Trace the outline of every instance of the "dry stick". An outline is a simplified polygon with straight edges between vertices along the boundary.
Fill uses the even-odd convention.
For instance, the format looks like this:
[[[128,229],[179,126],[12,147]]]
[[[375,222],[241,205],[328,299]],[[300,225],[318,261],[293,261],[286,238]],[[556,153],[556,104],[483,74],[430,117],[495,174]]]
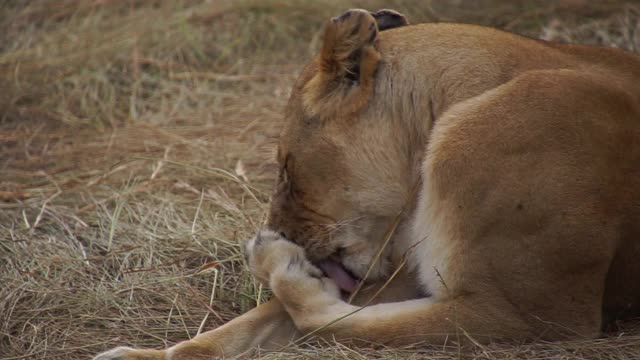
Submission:
[[[281,76],[280,74],[270,75],[271,74],[254,75],[250,74],[234,75],[224,74],[209,72],[183,72],[179,73],[170,73],[169,76],[170,79],[181,80],[204,79],[204,80],[223,81],[231,82],[240,81],[262,81]]]
[[[210,296],[208,309],[212,309],[215,296],[215,291],[217,286],[218,276],[218,270],[214,268],[213,270],[214,274],[214,279]],[[210,313],[211,313],[211,310],[209,310],[204,317],[197,331],[196,336],[200,335],[204,327],[205,323],[208,318]]]
[[[40,210],[30,229],[30,234],[33,234],[35,230],[38,226],[40,222],[45,211],[47,204],[51,201],[63,193],[62,189],[59,185],[55,180],[55,179],[45,172],[41,170],[41,173],[45,175],[50,182],[53,183],[57,190],[56,192],[44,200]]]
[[[318,332],[337,322],[362,310],[368,306],[384,290],[397,275],[407,262],[407,254],[417,243],[410,247],[403,255],[403,260],[386,281],[381,288],[376,291],[364,304],[353,311],[341,316],[318,328],[306,334],[293,343],[298,343],[304,341]],[[389,243],[399,224],[403,215],[411,202],[409,200],[397,215],[389,230],[385,236],[385,241],[376,255],[365,275],[354,292],[349,297],[348,302],[349,305],[362,287],[366,279],[370,273],[373,267],[379,260],[384,250]],[[420,183],[416,183],[414,186],[409,198],[410,200],[414,198],[417,192]]]
[[[204,197],[204,189],[201,190],[200,198],[194,217],[193,222],[192,220],[191,234],[194,235],[196,231],[196,225],[197,221],[202,205]]]
[[[185,145],[203,152],[204,153],[208,153],[208,149],[191,141],[183,136],[173,133],[158,127],[153,126],[149,124],[144,123],[140,123],[139,126],[150,130],[157,133],[170,139],[178,142],[182,145]]]
[[[370,274],[374,266],[380,259],[384,250],[385,250],[397,228],[401,219],[403,211],[401,211],[394,220],[390,229],[385,236],[385,239],[383,244],[374,258],[365,275],[361,280],[358,285],[354,292],[349,296],[348,303],[351,304],[355,296],[358,294],[366,280]]]
[[[214,174],[218,176],[237,183],[241,185],[246,192],[259,204],[263,204],[261,203],[253,192],[254,191],[260,192],[260,190],[248,184],[236,176],[229,172],[225,170],[218,168],[209,169],[196,166],[175,161],[148,157],[136,156],[132,159],[147,160],[158,161],[162,161],[169,164],[176,165],[209,173]]]
[[[24,211],[22,213],[25,226],[33,232],[37,226],[48,222],[48,219],[42,217],[46,209],[45,208],[48,203],[63,193],[62,187],[58,184],[54,182],[55,187],[57,188],[56,192],[45,199],[34,224],[30,224]],[[121,194],[117,194],[85,206],[77,210],[73,214],[73,218],[84,225],[87,225],[79,218],[77,216],[87,211],[94,209],[99,205],[113,200],[122,195]],[[110,171],[100,176],[96,179],[93,179],[83,186],[86,188],[93,186],[112,174],[125,168],[131,161],[124,162],[114,165]],[[135,186],[135,188],[130,192],[131,194],[145,189],[140,186],[147,184],[147,182],[142,182]],[[79,186],[75,186],[65,190],[68,193],[80,187]],[[27,192],[27,197],[32,197],[33,194]],[[5,200],[1,197],[0,195],[0,200]],[[47,174],[44,174],[48,177],[51,177]]]
[[[458,325],[458,314],[456,306],[454,302],[453,320],[456,332],[455,334],[458,346],[457,351],[458,349],[458,358],[462,357],[461,356],[461,352],[460,329]],[[434,266],[433,268],[435,272],[437,277],[444,287],[446,292],[448,296],[452,296],[448,286],[445,281],[438,269]]]
[[[218,168],[208,169],[192,165],[169,160],[161,160],[165,163],[176,165],[205,172],[214,174],[225,179],[230,180],[242,186],[243,190],[257,203],[260,208],[263,208],[263,204],[257,197],[252,190],[260,193],[260,190],[250,185],[233,174],[223,169]],[[247,222],[257,230],[257,226],[245,212],[241,210],[240,214]],[[132,159],[159,161],[160,159],[148,157],[143,157],[137,156]]]
[[[322,326],[308,333],[294,341],[294,343],[299,343],[309,338],[318,332],[349,316],[350,316],[366,308],[389,284],[396,276],[404,266],[407,261],[405,257],[400,264],[381,288],[376,291],[365,303],[365,304],[350,312],[337,318]]]
[[[74,214],[76,216],[86,212],[94,209],[101,205],[114,200],[123,195],[121,192],[87,205],[75,211]],[[148,189],[148,185],[152,183],[148,180],[145,180],[133,185],[132,189],[128,191],[125,195],[131,195]]]
[[[380,295],[380,294],[389,284],[402,269],[406,263],[407,261],[406,256],[403,256],[403,260],[392,274],[388,280],[384,283],[382,287],[375,292],[365,303],[362,307],[366,307],[367,306]]]
[[[458,358],[462,358],[462,348],[460,339],[461,337],[460,331],[470,341],[478,348],[481,349],[486,356],[489,357],[485,347],[483,346],[474,338],[463,328],[459,326],[457,307],[454,302],[453,322],[455,326],[455,334],[457,342]],[[433,268],[435,272],[437,277],[444,287],[446,292],[447,292],[448,296],[452,296],[449,288],[441,274],[435,265]]]
[[[366,280],[370,274],[375,264],[379,261],[381,257],[383,252],[389,243],[399,224],[401,220],[402,216],[406,211],[411,201],[415,196],[417,192],[420,182],[419,182],[414,185],[412,192],[410,193],[409,200],[402,209],[396,216],[390,228],[386,233],[384,242],[380,249],[374,258],[365,275],[361,280],[355,290],[350,296],[347,303],[351,304],[355,296],[358,294]]]
[[[385,282],[362,306],[355,310],[334,320],[323,326],[311,332],[296,340],[298,342],[309,337],[327,327],[349,316],[362,310],[366,307],[370,305],[390,283],[397,275],[402,269],[405,265],[407,261],[407,257],[409,252],[423,240],[420,240],[409,247],[403,254],[401,262],[391,275]]]

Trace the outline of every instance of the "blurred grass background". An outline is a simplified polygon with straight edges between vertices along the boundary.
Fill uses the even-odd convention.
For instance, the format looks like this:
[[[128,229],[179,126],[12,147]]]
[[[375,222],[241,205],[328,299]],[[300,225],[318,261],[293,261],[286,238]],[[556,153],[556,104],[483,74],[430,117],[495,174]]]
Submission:
[[[348,1],[256,0],[220,1],[203,0],[5,0],[0,3],[0,359],[86,359],[97,352],[118,345],[163,348],[219,325],[262,302],[267,294],[252,281],[243,262],[240,244],[260,227],[274,176],[272,155],[289,89],[298,71],[316,50],[324,21],[350,8],[394,8],[407,15],[411,22],[465,22],[489,25],[537,38],[621,47],[637,52],[640,45],[640,5],[637,1],[539,0],[430,0]],[[634,322],[620,324],[603,340],[545,344],[478,346],[462,357],[494,359],[637,358],[640,354],[640,332]],[[279,354],[260,354],[272,358],[422,358],[453,358],[461,355],[446,349],[423,347],[407,349],[354,349],[327,343],[289,348]]]

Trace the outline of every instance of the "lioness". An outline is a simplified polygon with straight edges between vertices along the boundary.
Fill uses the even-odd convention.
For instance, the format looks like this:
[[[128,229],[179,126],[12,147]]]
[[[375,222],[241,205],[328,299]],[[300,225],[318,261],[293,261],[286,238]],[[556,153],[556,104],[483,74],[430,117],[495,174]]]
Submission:
[[[589,338],[599,336],[604,313],[636,310],[640,302],[640,246],[640,58],[620,50],[548,43],[489,28],[455,24],[428,24],[408,26],[405,17],[392,11],[351,10],[327,23],[321,53],[306,67],[295,84],[285,113],[286,123],[278,148],[280,171],[266,228],[247,244],[248,262],[255,277],[272,288],[276,298],[219,328],[165,350],[137,350],[121,347],[102,354],[95,359],[194,359],[238,355],[256,346],[273,347],[309,333],[325,338],[397,345],[419,342],[438,344],[465,341]],[[360,289],[355,303],[367,304],[373,296],[374,305],[359,307],[344,300],[361,285],[362,279],[374,289]]]

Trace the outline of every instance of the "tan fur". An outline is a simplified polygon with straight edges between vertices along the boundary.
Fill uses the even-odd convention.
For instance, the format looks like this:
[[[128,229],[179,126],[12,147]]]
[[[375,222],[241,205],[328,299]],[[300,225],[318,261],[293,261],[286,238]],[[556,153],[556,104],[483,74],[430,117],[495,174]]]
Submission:
[[[435,344],[474,341],[588,338],[599,336],[604,314],[625,314],[637,310],[640,304],[640,283],[634,278],[640,271],[640,58],[620,50],[548,43],[482,27],[452,24],[406,26],[378,32],[374,16],[357,9],[328,23],[321,54],[303,71],[292,92],[278,154],[281,169],[266,230],[248,243],[249,264],[257,278],[270,285],[277,299],[257,308],[222,327],[166,351],[116,349],[95,359],[188,359],[218,355],[236,355],[256,346],[277,345],[319,328],[315,335],[341,341],[351,340],[398,345],[420,342]],[[407,259],[403,273],[373,305],[362,308],[345,302],[336,285],[312,265],[326,258],[337,259],[355,275],[363,278],[371,266],[367,282],[379,287]],[[388,247],[381,250],[385,235],[399,214],[401,221]],[[359,294],[359,304],[366,302],[369,293]],[[381,260],[372,264],[380,249]]]

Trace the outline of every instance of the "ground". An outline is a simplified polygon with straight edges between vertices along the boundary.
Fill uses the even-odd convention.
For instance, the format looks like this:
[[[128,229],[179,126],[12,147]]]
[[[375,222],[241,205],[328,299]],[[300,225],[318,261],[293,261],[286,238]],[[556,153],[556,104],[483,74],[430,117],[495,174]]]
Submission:
[[[289,88],[302,65],[316,51],[323,21],[351,7],[394,8],[406,14],[412,22],[453,21],[487,24],[538,38],[622,47],[636,52],[640,47],[640,4],[621,1],[561,0],[557,1],[435,0],[343,1],[263,0],[249,1],[35,0],[3,0],[0,7],[0,359],[83,359],[116,345],[162,348],[211,329],[250,309],[270,295],[251,279],[242,255],[242,242],[253,234],[263,221],[274,176],[273,153]],[[470,349],[415,347],[404,349],[355,349],[332,343],[293,345],[276,354],[258,354],[267,358],[467,358],[506,359],[627,358],[640,357],[640,326],[627,321],[610,329],[604,339],[574,342],[479,346]]]

